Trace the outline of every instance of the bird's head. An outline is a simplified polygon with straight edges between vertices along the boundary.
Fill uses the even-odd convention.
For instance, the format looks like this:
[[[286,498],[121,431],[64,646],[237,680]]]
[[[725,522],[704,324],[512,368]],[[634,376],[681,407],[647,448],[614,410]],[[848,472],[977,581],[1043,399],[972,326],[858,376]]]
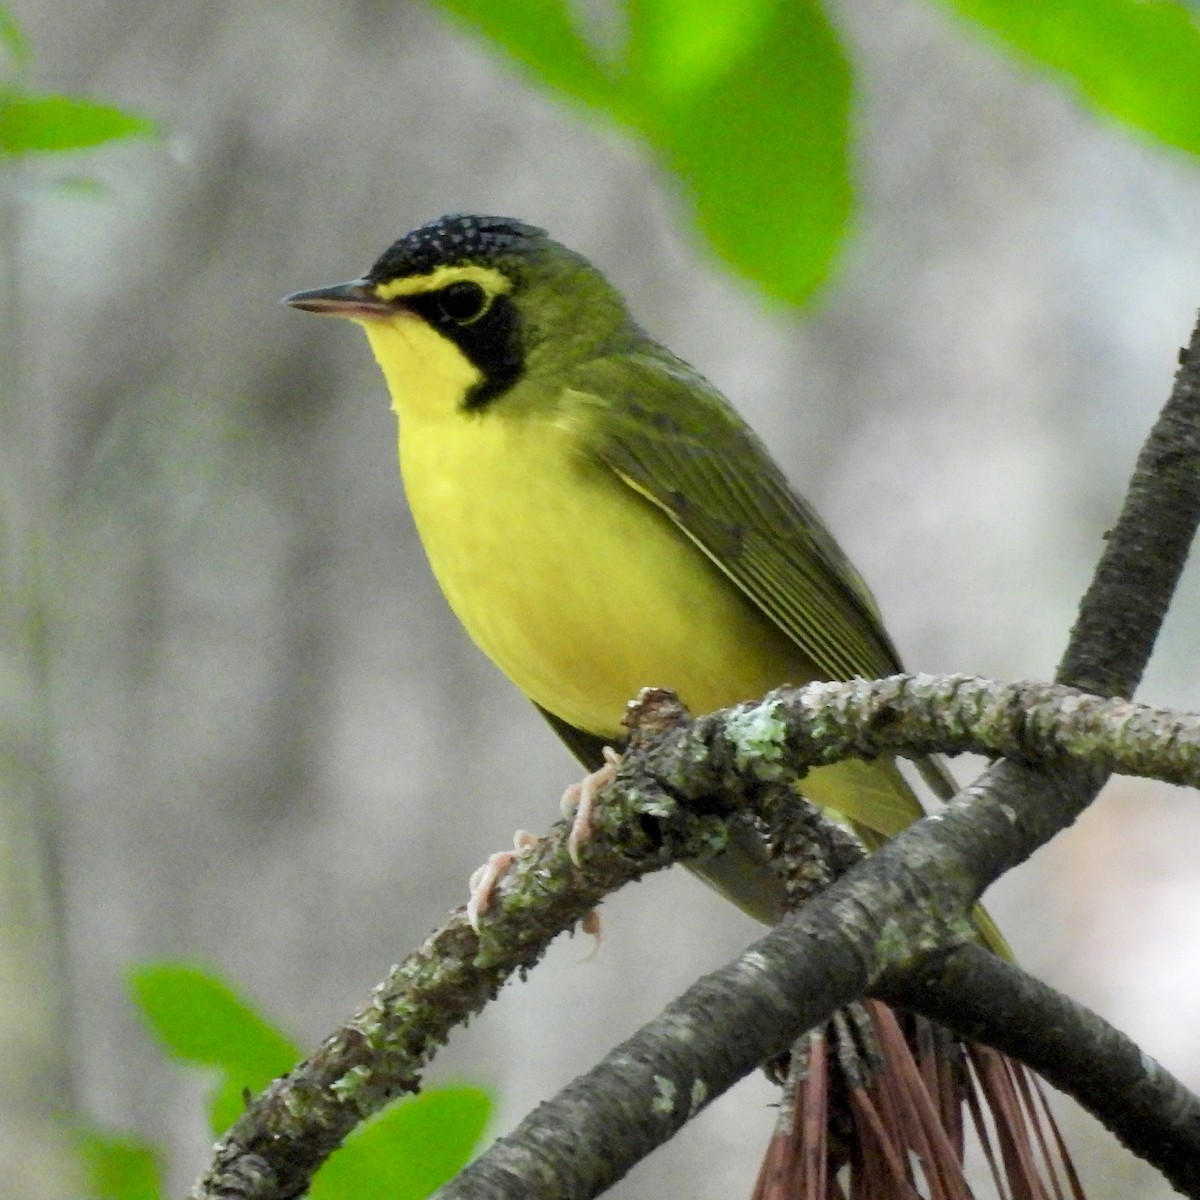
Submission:
[[[618,292],[582,257],[549,238],[544,231],[510,218],[454,215],[419,226],[391,245],[363,277],[343,284],[299,292],[285,298],[286,303],[306,311],[349,318],[364,327],[389,384],[395,408],[402,414],[412,405],[427,410],[432,406],[481,410],[504,396],[522,378],[544,378],[637,335]]]

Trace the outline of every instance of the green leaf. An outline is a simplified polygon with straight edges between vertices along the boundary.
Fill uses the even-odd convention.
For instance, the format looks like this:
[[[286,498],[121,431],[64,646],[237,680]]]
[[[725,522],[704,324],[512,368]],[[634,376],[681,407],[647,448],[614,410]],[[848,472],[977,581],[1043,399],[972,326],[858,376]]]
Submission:
[[[296,1046],[218,976],[202,968],[189,964],[157,963],[137,968],[130,976],[131,990],[152,1032],[174,1057],[195,1065],[218,1069],[221,1075],[209,1109],[215,1133],[227,1128],[243,1110],[245,1092],[257,1093],[296,1064],[302,1056]]]
[[[676,108],[659,108],[654,115],[662,124],[649,135],[683,185],[702,232],[731,267],[759,283],[769,295],[793,303],[803,302],[826,277],[845,232],[853,199],[848,167],[850,72],[836,37],[814,0],[789,0],[774,7],[751,47],[744,48],[723,76]]]
[[[155,126],[147,119],[111,106],[72,97],[48,95],[30,95],[9,90],[0,92],[0,152],[17,155],[38,152],[63,152],[91,147],[118,139],[152,134]]]
[[[605,105],[614,102],[612,89],[596,49],[586,42],[563,0],[506,0],[502,5],[490,0],[439,0],[441,8],[509,54],[544,84],[590,104]]]
[[[1200,31],[1194,11],[1185,5],[1157,0],[942,0],[947,5],[987,29],[1020,54],[1046,66],[1069,81],[1077,93],[1096,108],[1145,131],[1166,144],[1200,154]]]
[[[29,60],[30,48],[27,39],[16,20],[7,6],[0,5],[0,42],[8,52],[14,62],[20,66]]]
[[[604,56],[574,29],[567,0],[519,0],[501,5],[492,0],[441,0],[441,6],[517,60],[534,80],[641,134],[659,159],[680,179],[701,230],[728,264],[778,298],[799,303],[827,277],[848,221],[853,196],[848,165],[850,76],[846,60],[817,0],[613,0],[626,25],[624,43]]]
[[[134,970],[130,975],[131,990],[152,1032],[174,1057],[193,1064],[222,1069],[242,1076],[245,1087],[260,1088],[291,1068],[301,1056],[297,1047],[216,974],[195,965],[164,962],[145,965]]]
[[[312,1200],[342,1200],[386,1195],[389,1200],[422,1200],[458,1172],[468,1162],[482,1134],[492,1107],[487,1094],[475,1088],[440,1088],[401,1101],[360,1126],[347,1139],[343,1147],[319,1170],[311,1189]]]
[[[781,0],[629,0],[630,37],[628,51],[629,65],[634,78],[668,97],[679,96],[715,80],[755,50],[761,41],[765,27]]]
[[[80,1154],[83,1161],[85,1193],[89,1200],[161,1200],[164,1194],[162,1171],[156,1152],[147,1143],[131,1137],[114,1135],[97,1129],[87,1129],[78,1136]]]

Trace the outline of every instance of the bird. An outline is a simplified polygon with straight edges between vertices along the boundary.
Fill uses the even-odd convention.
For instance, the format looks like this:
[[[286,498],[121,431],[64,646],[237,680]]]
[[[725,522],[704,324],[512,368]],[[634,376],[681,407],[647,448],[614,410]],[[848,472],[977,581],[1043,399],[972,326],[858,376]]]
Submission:
[[[296,309],[350,319],[363,328],[385,379],[398,422],[399,460],[404,489],[431,568],[455,615],[478,646],[537,708],[590,772],[604,767],[606,746],[620,744],[626,704],[645,686],[669,687],[692,712],[707,712],[756,698],[781,685],[893,675],[903,669],[872,594],[811,505],[799,495],[749,426],[714,385],[639,327],[618,290],[586,259],[522,220],[482,215],[449,215],[421,225],[391,244],[361,278],[284,297]],[[892,759],[850,760],[810,770],[799,785],[806,798],[850,827],[873,849],[925,814],[924,807]],[[751,916],[770,924],[780,916],[783,891],[754,835],[742,828],[722,855],[689,866]],[[943,800],[957,789],[939,760],[924,757],[916,765]],[[1001,954],[1008,950],[996,926],[980,908],[975,917],[982,939]]]
[[[591,262],[533,225],[508,217],[453,214],[420,225],[391,244],[361,278],[287,295],[283,302],[304,311],[349,319],[364,330],[386,383],[396,417],[402,483],[426,556],[449,605],[471,638],[535,706],[588,771],[603,770],[620,750],[627,703],[645,687],[667,688],[696,714],[754,700],[783,685],[893,675],[903,668],[872,593],[811,505],[795,490],[763,444],[719,390],[637,324],[618,289]],[[954,1101],[929,1100],[917,1120],[912,1092],[878,1071],[874,1100],[855,1083],[829,1087],[826,1105],[857,1097],[860,1137],[849,1196],[871,1194],[873,1171],[909,1173],[909,1149],[921,1156],[928,1143],[904,1125],[960,1110],[974,1077],[996,1124],[998,1145],[1024,1148],[1007,1163],[1023,1180],[1013,1194],[1050,1195],[1035,1178],[1033,1145],[1048,1141],[1025,1125],[1026,1070],[993,1051],[965,1044],[937,1067],[907,1073],[948,1082]],[[893,759],[882,757],[820,765],[796,781],[799,792],[874,848],[924,815],[925,808]],[[781,918],[784,896],[760,834],[746,824],[719,855],[688,866],[751,916],[769,923]],[[764,1178],[779,1179],[778,1160],[820,1162],[795,1140],[815,1135],[824,1148],[837,1124],[821,1108],[814,1119],[788,1121],[770,1151]],[[922,1157],[925,1172],[961,1180],[961,1127],[954,1118],[938,1145],[959,1147],[938,1168]],[[940,759],[913,760],[934,794],[945,800],[958,789]],[[877,1004],[865,1016],[881,1044],[904,1047],[906,1034]],[[973,919],[979,941],[1006,958],[1011,952],[989,915],[977,905]],[[794,1195],[786,1187],[760,1183],[759,1196]],[[818,1036],[806,1052],[810,1068],[824,1052]],[[946,1036],[915,1038],[913,1045],[944,1045]],[[858,1052],[853,1038],[834,1055]],[[877,1134],[888,1144],[866,1149]]]

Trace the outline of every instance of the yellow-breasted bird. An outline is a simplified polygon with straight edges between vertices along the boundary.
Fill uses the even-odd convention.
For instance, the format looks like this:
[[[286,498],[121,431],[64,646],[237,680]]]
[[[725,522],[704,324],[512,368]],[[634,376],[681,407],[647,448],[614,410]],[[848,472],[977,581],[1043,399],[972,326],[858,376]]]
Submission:
[[[349,318],[363,327],[386,380],[399,422],[399,455],[405,490],[430,564],[453,610],[478,645],[540,710],[585,766],[597,768],[605,743],[619,744],[626,703],[646,685],[669,687],[696,713],[759,697],[784,683],[889,675],[902,668],[868,589],[814,511],[792,488],[754,434],[713,386],[635,324],[617,290],[583,258],[527,224],[495,216],[448,216],[419,227],[392,244],[361,279],[291,295],[286,302],[307,311]],[[871,846],[897,833],[924,812],[892,760],[847,761],[810,771],[799,786],[809,799],[848,822]],[[748,912],[769,922],[777,917],[779,888],[758,846],[744,843],[695,869]],[[943,797],[954,787],[936,761],[917,764]],[[980,936],[1002,954],[1004,941],[980,909]]]

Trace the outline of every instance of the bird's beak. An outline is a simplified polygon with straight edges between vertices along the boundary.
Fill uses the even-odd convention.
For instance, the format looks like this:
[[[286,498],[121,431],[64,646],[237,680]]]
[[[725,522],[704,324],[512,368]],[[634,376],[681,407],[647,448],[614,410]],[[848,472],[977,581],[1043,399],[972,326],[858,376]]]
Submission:
[[[373,289],[365,280],[360,279],[341,284],[297,292],[283,298],[282,303],[310,312],[359,320],[377,318],[395,313],[395,306],[377,297]]]

